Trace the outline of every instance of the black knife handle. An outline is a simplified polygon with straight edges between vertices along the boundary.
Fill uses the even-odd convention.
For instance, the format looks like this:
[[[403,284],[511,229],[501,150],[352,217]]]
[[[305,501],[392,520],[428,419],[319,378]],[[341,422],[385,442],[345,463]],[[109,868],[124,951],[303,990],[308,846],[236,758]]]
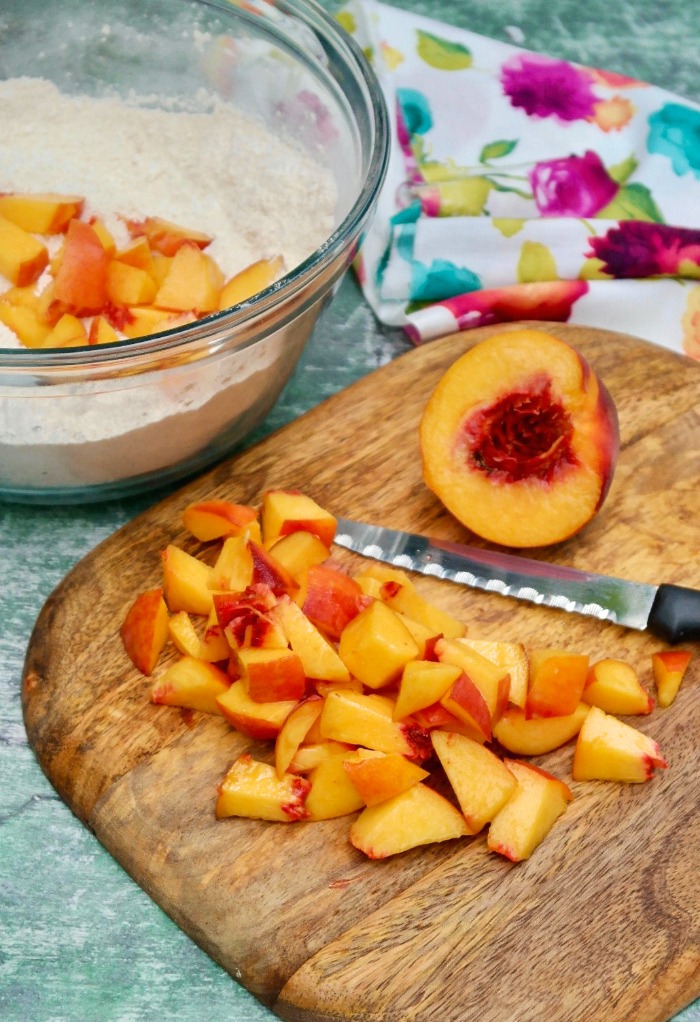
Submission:
[[[700,591],[670,584],[660,584],[651,608],[647,624],[647,628],[651,633],[673,645],[689,641],[700,639]]]

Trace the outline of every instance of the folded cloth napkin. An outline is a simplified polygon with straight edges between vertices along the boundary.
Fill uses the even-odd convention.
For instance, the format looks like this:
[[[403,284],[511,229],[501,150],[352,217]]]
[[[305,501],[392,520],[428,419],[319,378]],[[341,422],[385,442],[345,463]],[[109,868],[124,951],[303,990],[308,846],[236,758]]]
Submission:
[[[351,0],[338,17],[373,61],[388,105],[392,129],[390,167],[373,222],[363,238],[355,267],[366,298],[382,323],[403,327],[416,343],[470,327],[516,320],[552,320],[627,332],[700,360],[700,106],[643,82],[528,51],[371,0]]]

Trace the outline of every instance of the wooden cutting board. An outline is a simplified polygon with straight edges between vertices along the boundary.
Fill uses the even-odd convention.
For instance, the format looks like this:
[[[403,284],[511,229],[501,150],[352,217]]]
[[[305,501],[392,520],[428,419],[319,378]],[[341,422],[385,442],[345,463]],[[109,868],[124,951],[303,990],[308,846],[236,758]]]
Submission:
[[[149,683],[129,666],[117,632],[135,593],[160,583],[159,551],[171,540],[196,551],[179,523],[183,507],[196,498],[217,496],[255,505],[267,487],[300,487],[336,513],[453,539],[471,539],[422,485],[416,427],[428,395],[451,362],[494,327],[429,343],[399,358],[140,516],[94,550],[63,581],[42,609],[27,654],[23,694],[27,733],[44,771],[69,806],[153,899],[232,976],[281,1017],[296,1022],[599,1022],[660,1022],[700,995],[700,787],[697,776],[699,668],[694,660],[674,705],[635,722],[659,741],[671,767],[643,785],[571,784],[576,798],[531,859],[516,866],[487,852],[483,836],[416,850],[373,863],[348,844],[349,819],[291,825],[213,818],[215,788],[232,760],[247,747],[260,756],[270,750],[235,733],[222,720],[149,704]],[[604,510],[578,537],[540,554],[547,559],[652,583],[665,580],[699,587],[700,366],[631,337],[582,328],[542,325],[580,348],[603,377],[619,407],[622,445],[616,476]],[[420,592],[467,621],[471,635],[569,647],[591,655],[627,658],[652,692],[650,654],[662,644],[640,633],[420,577]],[[545,758],[549,770],[570,781],[571,745]],[[338,551],[344,564],[356,567],[361,559]]]

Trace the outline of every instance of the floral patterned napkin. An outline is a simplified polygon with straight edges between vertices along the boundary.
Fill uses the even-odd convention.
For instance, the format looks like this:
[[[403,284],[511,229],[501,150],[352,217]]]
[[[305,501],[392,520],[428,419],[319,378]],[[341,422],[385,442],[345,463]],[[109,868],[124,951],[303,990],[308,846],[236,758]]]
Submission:
[[[624,331],[700,360],[700,107],[659,88],[615,74],[541,55],[370,0],[351,0],[338,17],[372,59],[387,99],[392,126],[392,149],[388,175],[373,224],[364,236],[355,267],[366,297],[381,322],[404,328],[416,343],[470,327],[515,320],[552,320]]]

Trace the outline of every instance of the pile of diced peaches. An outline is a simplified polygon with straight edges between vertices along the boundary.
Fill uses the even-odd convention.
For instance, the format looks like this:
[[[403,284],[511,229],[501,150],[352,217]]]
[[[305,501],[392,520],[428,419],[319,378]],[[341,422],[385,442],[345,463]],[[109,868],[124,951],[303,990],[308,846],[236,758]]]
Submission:
[[[120,628],[125,650],[141,673],[152,676],[169,641],[180,654],[152,683],[152,702],[220,715],[247,737],[272,743],[268,757],[240,754],[217,788],[216,817],[240,816],[280,822],[313,821],[353,815],[349,840],[370,858],[383,858],[417,846],[487,832],[487,847],[516,862],[529,857],[574,797],[567,783],[530,761],[576,739],[572,779],[644,782],[666,764],[657,742],[618,717],[651,713],[654,703],[631,664],[613,658],[591,662],[583,653],[557,648],[526,649],[518,642],[470,638],[463,623],[423,597],[405,572],[369,560],[352,576],[331,555],[337,520],[307,494],[275,488],[263,493],[261,510],[217,499],[190,504],[183,512],[183,525],[202,546],[193,554],[172,543],[162,553],[162,585],[138,595]],[[651,656],[659,706],[672,704],[690,659],[688,651],[665,650]]]
[[[213,237],[157,217],[123,221],[130,239],[122,248],[99,217],[82,218],[86,200],[82,196],[47,193],[0,193],[0,273],[11,285],[0,294],[0,321],[12,330],[25,347],[50,348],[108,343],[126,338],[134,339],[183,325],[238,304],[274,282],[283,268],[281,257],[259,260],[225,281],[221,268],[206,251]],[[48,239],[59,237],[60,243],[51,255]]]

